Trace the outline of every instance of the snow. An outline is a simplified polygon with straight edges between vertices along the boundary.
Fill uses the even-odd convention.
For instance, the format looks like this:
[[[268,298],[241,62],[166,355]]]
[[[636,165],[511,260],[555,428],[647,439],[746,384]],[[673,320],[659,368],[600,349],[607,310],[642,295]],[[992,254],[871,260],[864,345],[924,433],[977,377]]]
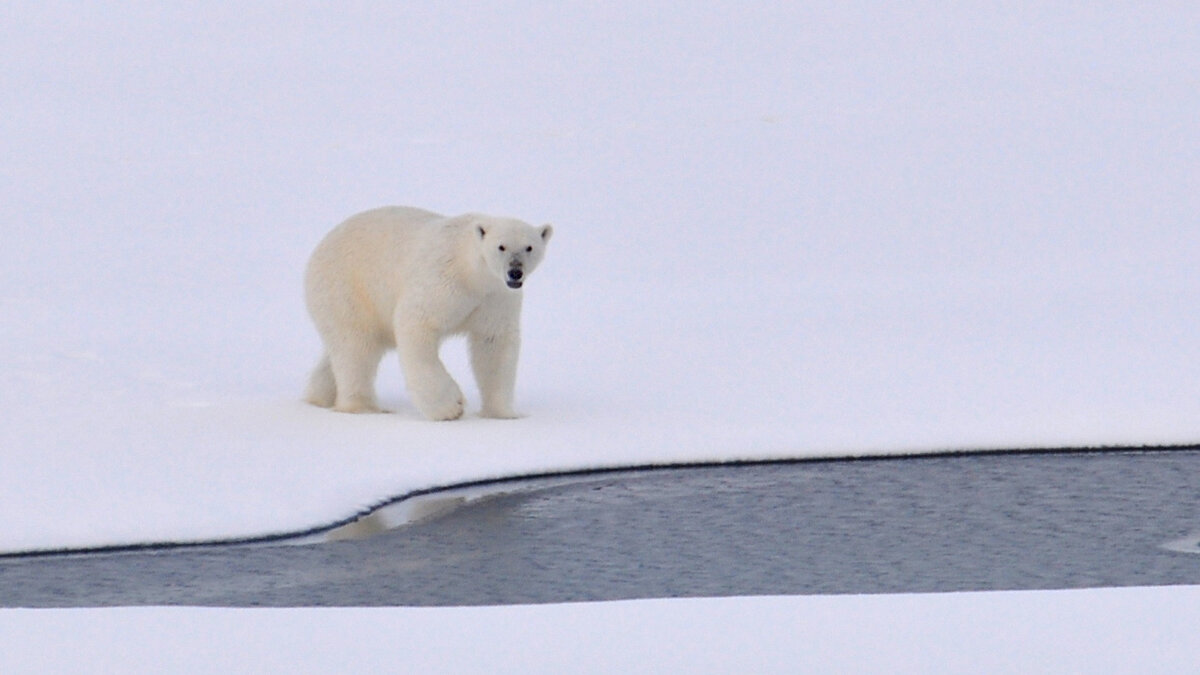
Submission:
[[[1200,442],[1200,279],[1200,161],[1195,3],[1132,8],[1048,1],[1013,5],[905,3],[450,3],[265,3],[183,6],[8,2],[0,12],[0,205],[0,374],[0,551],[239,537],[327,524],[406,491],[480,478],[576,468],[713,460],[1076,445]],[[116,669],[318,671],[434,666],[440,670],[753,671],[1080,671],[1191,670],[1197,588],[912,596],[700,599],[511,608],[290,610],[168,609],[0,610],[5,672]],[[517,421],[422,422],[405,399],[394,358],[385,361],[379,384],[393,416],[339,416],[297,402],[319,347],[302,308],[299,277],[308,252],[328,229],[353,212],[388,203],[505,214],[557,226],[547,260],[527,286]],[[477,409],[461,343],[449,343],[444,355]]]
[[[699,7],[666,3],[530,6],[499,3],[382,4],[92,8],[50,3],[10,3],[0,35],[7,106],[0,119],[5,245],[0,253],[0,407],[1,551],[256,535],[324,524],[413,489],[516,473],[671,462],[988,448],[1190,443],[1200,440],[1200,285],[1193,270],[1200,251],[1195,9],[1186,3],[1135,10],[1039,3],[1019,8],[861,5]],[[395,358],[384,361],[379,388],[395,415],[344,417],[297,403],[319,345],[302,307],[299,277],[309,251],[330,227],[353,212],[386,203],[508,214],[558,227],[545,264],[527,286],[518,404],[524,420],[427,424],[404,398]],[[449,343],[444,356],[478,409],[461,342]]]
[[[1100,590],[870,596],[833,596],[650,600],[587,604],[461,608],[231,610],[196,608],[131,608],[96,610],[0,610],[0,644],[8,673],[153,671],[200,673],[269,672],[642,673],[687,672],[707,673],[882,672],[894,673],[1009,672],[1034,673],[1093,672],[1195,672],[1195,624],[1200,618],[1200,586]]]

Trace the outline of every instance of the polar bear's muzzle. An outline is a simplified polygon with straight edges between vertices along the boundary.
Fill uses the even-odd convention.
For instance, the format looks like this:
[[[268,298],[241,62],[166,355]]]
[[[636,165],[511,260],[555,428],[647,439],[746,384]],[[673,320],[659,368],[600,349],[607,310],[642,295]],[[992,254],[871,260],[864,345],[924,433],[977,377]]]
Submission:
[[[515,266],[508,270],[506,282],[507,286],[512,289],[517,289],[522,288],[524,276],[523,270],[519,267]]]

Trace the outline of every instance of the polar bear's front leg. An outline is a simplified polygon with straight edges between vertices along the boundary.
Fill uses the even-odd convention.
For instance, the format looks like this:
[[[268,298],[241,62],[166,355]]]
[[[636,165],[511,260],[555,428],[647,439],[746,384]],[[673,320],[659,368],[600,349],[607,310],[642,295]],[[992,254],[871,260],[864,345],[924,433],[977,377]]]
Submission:
[[[446,370],[438,355],[440,336],[436,331],[397,327],[396,338],[398,353],[408,392],[419,411],[427,418],[433,420],[453,420],[462,416],[464,409],[464,398],[460,389]]]
[[[482,397],[482,416],[509,420],[518,417],[513,408],[516,370],[519,355],[520,337],[518,329],[512,328],[496,334],[472,332],[469,338],[472,366]]]

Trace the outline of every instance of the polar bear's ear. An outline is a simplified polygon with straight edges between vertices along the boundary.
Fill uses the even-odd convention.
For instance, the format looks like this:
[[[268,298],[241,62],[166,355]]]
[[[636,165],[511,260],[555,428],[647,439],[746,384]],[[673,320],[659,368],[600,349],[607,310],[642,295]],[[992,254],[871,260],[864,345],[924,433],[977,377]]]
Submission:
[[[541,232],[541,238],[545,244],[551,237],[553,233],[553,226],[547,224],[542,227]]]
[[[477,234],[480,240],[484,239],[486,236],[486,232],[485,228],[481,225],[477,225],[476,228]]]

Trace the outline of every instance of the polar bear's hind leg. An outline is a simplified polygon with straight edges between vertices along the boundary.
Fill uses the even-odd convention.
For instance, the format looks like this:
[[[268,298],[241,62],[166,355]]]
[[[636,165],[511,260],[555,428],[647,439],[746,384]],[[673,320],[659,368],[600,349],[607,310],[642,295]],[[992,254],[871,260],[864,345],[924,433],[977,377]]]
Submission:
[[[336,396],[337,390],[328,354],[324,354],[311,375],[305,397],[306,402],[319,407],[332,408],[336,402]]]
[[[381,412],[376,402],[375,389],[375,380],[378,367],[384,351],[380,345],[354,340],[329,352],[330,369],[335,383],[336,395],[333,409],[340,412],[359,413],[374,413]]]

